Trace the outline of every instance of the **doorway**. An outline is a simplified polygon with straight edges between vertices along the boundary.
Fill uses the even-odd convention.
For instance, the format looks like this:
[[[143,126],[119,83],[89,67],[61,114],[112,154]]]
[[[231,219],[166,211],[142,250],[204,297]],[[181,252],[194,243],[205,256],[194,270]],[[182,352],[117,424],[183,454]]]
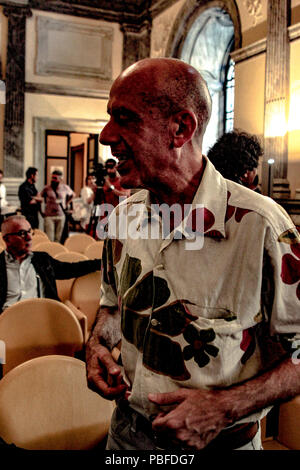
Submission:
[[[71,187],[78,197],[87,175],[97,164],[99,159],[98,142],[98,134],[83,133],[54,130],[45,130],[45,184],[50,184],[51,174],[54,170],[60,170],[63,174],[63,181]]]
[[[71,147],[71,155],[70,178],[70,185],[74,192],[79,195],[82,188],[84,184],[84,152],[85,148],[84,143],[76,146]]]

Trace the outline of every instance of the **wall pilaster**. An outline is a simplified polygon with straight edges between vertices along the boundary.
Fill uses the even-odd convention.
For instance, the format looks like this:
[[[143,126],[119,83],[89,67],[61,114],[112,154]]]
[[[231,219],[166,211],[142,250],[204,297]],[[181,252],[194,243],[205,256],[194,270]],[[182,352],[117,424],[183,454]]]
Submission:
[[[3,9],[4,15],[8,17],[8,37],[7,54],[6,75],[5,79],[6,85],[6,99],[4,129],[4,167],[5,177],[23,177],[24,141],[24,110],[25,88],[25,34],[26,18],[32,15],[31,10],[27,7],[16,7],[10,6]]]

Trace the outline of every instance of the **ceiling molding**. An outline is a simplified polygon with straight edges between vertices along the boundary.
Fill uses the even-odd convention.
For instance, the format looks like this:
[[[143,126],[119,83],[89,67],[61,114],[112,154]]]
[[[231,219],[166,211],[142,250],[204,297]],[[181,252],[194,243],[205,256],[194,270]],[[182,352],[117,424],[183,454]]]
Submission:
[[[140,25],[146,20],[150,21],[166,9],[179,0],[114,0],[112,3],[111,0],[53,0],[49,1],[41,0],[1,0],[0,5],[9,6],[16,8],[21,7],[28,6],[29,8],[56,13],[88,18],[99,19],[112,22],[133,24]]]
[[[40,83],[26,82],[25,87],[25,92],[29,93],[46,94],[68,96],[72,96],[93,99],[108,99],[111,82],[105,85],[107,89],[99,90],[90,89],[82,88],[76,88],[49,84],[45,83]]]

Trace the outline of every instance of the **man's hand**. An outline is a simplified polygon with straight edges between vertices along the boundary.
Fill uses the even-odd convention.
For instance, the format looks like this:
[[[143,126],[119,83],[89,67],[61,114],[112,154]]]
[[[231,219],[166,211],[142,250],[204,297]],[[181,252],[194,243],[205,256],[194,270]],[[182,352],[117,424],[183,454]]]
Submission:
[[[159,413],[152,423],[154,431],[174,444],[187,446],[199,450],[203,448],[213,439],[228,425],[232,423],[229,418],[228,411],[230,404],[227,391],[215,391],[184,389],[173,392],[157,394],[149,394],[149,400],[159,405],[174,405],[175,407],[172,411],[165,413]]]
[[[41,196],[37,195],[35,196],[33,196],[30,202],[30,204],[41,203],[43,202],[43,198]]]
[[[98,344],[91,347],[87,346],[86,362],[87,364],[87,377],[89,388],[96,392],[106,399],[113,400],[125,394],[127,386],[124,382],[122,377],[120,368],[113,359],[109,350],[104,346]]]

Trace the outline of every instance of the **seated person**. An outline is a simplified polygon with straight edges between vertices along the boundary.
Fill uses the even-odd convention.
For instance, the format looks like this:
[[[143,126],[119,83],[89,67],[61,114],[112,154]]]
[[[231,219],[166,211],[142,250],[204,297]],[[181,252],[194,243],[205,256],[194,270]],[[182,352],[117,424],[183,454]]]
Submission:
[[[73,263],[61,262],[53,258],[48,254],[44,252],[32,252],[32,239],[31,226],[24,216],[18,215],[14,215],[5,219],[1,226],[2,235],[6,245],[6,250],[0,253],[0,312],[20,300],[31,298],[42,297],[60,300],[58,296],[55,279],[68,279],[85,275],[101,269],[101,260],[90,260],[77,262]]]
[[[245,132],[238,130],[233,130],[222,135],[217,141],[209,150],[207,156],[219,172],[227,179],[234,181],[258,192],[258,179],[257,170],[259,159],[263,154],[263,149],[258,139],[255,135],[251,135]]]

